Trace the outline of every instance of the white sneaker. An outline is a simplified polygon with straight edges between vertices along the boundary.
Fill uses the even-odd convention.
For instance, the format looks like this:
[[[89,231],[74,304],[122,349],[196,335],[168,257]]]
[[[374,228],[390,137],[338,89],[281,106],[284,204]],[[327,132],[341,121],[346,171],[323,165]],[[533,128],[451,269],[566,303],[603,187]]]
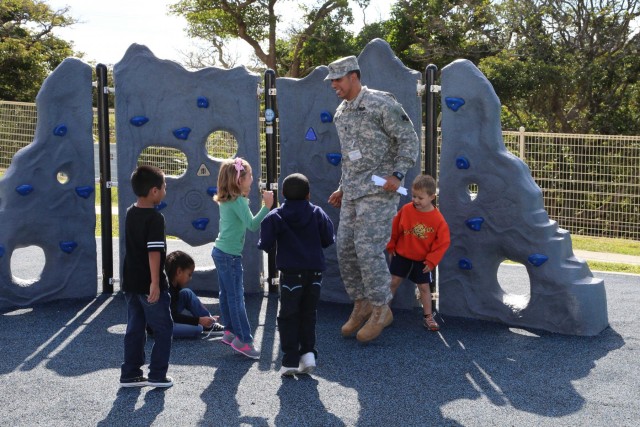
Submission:
[[[282,366],[280,370],[280,375],[283,376],[292,376],[298,373],[298,368],[294,367],[288,367]]]
[[[313,352],[309,352],[302,355],[300,361],[299,367],[298,369],[299,373],[309,374],[315,369],[316,365],[315,355]]]

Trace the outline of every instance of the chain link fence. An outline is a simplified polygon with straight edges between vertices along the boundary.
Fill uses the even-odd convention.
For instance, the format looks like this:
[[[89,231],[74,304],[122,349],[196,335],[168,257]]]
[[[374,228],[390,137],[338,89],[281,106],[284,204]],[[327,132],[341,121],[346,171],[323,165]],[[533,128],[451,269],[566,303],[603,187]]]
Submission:
[[[574,234],[599,237],[607,237],[640,240],[640,136],[587,135],[528,132],[521,131],[503,131],[503,138],[506,148],[527,163],[536,182],[543,190],[545,207],[550,217],[558,222],[560,226]],[[0,177],[4,174],[14,154],[21,148],[32,142],[36,123],[36,109],[34,104],[0,101]],[[160,166],[167,175],[179,176],[186,170],[187,160],[182,152],[172,148],[155,146],[146,148],[141,155],[139,161]],[[229,158],[236,154],[237,142],[233,135],[224,131],[211,133],[206,143],[207,154],[213,158]],[[264,121],[261,121],[260,139],[262,170],[261,181],[266,181],[266,145],[264,133]],[[97,119],[94,123],[94,141],[97,141]],[[115,130],[111,129],[111,142],[115,143]],[[439,134],[438,143],[442,144]]]

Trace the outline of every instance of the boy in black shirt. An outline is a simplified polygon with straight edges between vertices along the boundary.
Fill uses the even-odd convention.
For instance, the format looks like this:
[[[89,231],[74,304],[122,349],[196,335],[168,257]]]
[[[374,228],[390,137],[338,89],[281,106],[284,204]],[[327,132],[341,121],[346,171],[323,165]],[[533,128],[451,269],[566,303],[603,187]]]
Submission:
[[[268,251],[277,246],[276,251],[276,266],[280,271],[280,311],[277,319],[283,357],[281,374],[287,376],[299,373],[309,373],[316,367],[316,332],[317,306],[320,296],[322,273],[326,268],[323,249],[334,243],[335,239],[333,223],[323,210],[309,202],[310,196],[308,179],[302,174],[295,173],[286,177],[283,182],[283,194],[285,201],[281,206],[271,211],[262,221],[258,248]]]
[[[121,367],[120,386],[125,387],[139,387],[148,385],[155,387],[171,387],[174,381],[167,374],[171,348],[173,323],[170,311],[170,297],[168,289],[168,282],[164,273],[164,263],[166,255],[165,221],[163,215],[154,208],[166,196],[166,184],[163,172],[159,168],[152,166],[139,166],[131,176],[131,184],[138,201],[127,209],[125,230],[126,242],[126,253],[124,261],[122,287],[127,305],[127,327],[124,339],[124,361]],[[141,368],[145,362],[146,324],[153,328],[155,341],[152,350],[148,378],[144,376]]]

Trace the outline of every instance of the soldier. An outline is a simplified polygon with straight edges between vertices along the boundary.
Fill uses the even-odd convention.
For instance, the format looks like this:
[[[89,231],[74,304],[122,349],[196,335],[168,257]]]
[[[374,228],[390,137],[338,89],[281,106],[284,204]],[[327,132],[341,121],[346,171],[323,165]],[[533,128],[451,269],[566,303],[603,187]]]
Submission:
[[[354,302],[354,307],[349,319],[342,327],[342,335],[346,337],[357,333],[358,342],[367,342],[376,338],[394,319],[388,304],[392,298],[390,290],[391,279],[384,253],[391,231],[392,220],[397,210],[399,196],[396,191],[400,186],[407,171],[414,165],[418,154],[419,142],[411,120],[392,94],[367,88],[361,84],[359,66],[355,56],[349,56],[335,61],[328,65],[329,73],[324,80],[331,80],[331,86],[343,101],[337,108],[334,119],[341,146],[342,158],[342,175],[338,189],[330,195],[328,202],[334,207],[341,208],[339,228],[337,234],[337,254],[341,276],[348,294]],[[386,181],[383,186],[376,186],[372,180],[373,175],[384,177]]]

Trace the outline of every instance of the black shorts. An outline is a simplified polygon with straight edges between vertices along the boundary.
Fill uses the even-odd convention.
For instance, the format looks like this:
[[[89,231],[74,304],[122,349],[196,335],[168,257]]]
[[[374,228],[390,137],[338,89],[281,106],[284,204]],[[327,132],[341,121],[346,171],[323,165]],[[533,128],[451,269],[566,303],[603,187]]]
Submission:
[[[433,282],[431,272],[423,272],[425,265],[422,261],[414,261],[406,258],[400,255],[396,254],[392,259],[389,270],[392,275],[407,278],[416,284],[424,284]]]

